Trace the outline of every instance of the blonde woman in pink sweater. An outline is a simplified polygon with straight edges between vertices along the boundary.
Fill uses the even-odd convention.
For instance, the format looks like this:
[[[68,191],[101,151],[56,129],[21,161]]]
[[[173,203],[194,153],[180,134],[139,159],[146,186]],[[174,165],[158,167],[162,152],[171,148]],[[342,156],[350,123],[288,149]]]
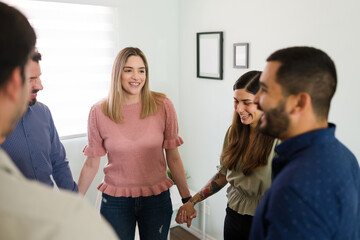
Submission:
[[[151,91],[149,87],[149,77],[148,64],[145,56],[140,49],[128,47],[119,52],[113,66],[110,91],[107,99],[95,104],[90,110],[88,122],[88,143],[83,152],[87,157],[81,171],[78,183],[79,193],[85,194],[98,171],[101,157],[107,154],[108,162],[103,170],[105,175],[104,180],[98,187],[102,194],[101,213],[109,222],[122,240],[134,240],[136,222],[138,223],[141,240],[152,239],[166,239],[169,229],[172,212],[172,207],[169,190],[173,183],[167,176],[166,167],[168,165],[184,203],[190,197],[183,166],[177,147],[184,142],[178,135],[178,124],[175,110],[172,103],[164,94]]]

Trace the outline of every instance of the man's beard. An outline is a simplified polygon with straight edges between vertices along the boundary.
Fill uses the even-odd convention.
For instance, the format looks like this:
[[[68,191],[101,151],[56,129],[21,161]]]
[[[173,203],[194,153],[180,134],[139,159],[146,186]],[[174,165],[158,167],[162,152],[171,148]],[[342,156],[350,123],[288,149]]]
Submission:
[[[31,106],[36,105],[34,104],[38,101],[37,100],[36,98],[33,99],[29,101],[29,106]]]
[[[285,101],[283,101],[277,107],[270,110],[265,114],[266,120],[266,125],[262,127],[260,124],[260,130],[262,133],[275,138],[281,138],[284,133],[288,130],[290,124],[290,120],[288,116],[285,111]]]
[[[37,100],[36,98],[33,99],[29,101],[29,106],[31,106],[36,105],[34,104],[38,101]],[[40,90],[32,90],[32,94],[34,94],[38,92]]]

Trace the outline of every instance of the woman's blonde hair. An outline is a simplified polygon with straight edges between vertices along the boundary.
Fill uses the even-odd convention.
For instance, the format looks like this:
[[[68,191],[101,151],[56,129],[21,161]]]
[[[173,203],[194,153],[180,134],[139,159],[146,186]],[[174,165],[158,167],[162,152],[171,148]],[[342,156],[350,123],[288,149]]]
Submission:
[[[139,56],[143,60],[145,67],[146,78],[140,94],[142,105],[141,119],[151,115],[155,114],[158,106],[166,96],[165,94],[151,91],[149,87],[149,74],[148,63],[146,58],[144,54],[140,49],[132,47],[127,47],[120,51],[116,57],[113,66],[112,71],[110,88],[108,96],[102,106],[102,109],[105,115],[109,117],[112,120],[117,123],[123,123],[122,109],[122,105],[124,104],[122,84],[121,77],[125,64],[130,56]]]

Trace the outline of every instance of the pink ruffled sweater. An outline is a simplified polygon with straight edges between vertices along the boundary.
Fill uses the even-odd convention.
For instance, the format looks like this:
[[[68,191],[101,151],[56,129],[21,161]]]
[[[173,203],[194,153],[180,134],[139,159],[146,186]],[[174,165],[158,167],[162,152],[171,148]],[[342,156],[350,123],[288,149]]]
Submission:
[[[144,119],[140,118],[142,107],[141,103],[123,106],[122,112],[124,119],[124,123],[116,123],[103,114],[101,107],[102,102],[93,105],[89,113],[88,126],[88,143],[84,150],[85,155],[91,157],[98,157],[107,154],[108,162],[103,170],[105,175],[103,182],[97,188],[102,192],[112,196],[135,197],[157,195],[171,187],[174,183],[167,177],[166,168],[166,164],[163,149],[170,149],[175,148],[181,145],[183,141],[178,135],[178,124],[175,110],[173,105],[169,99],[165,98],[155,114]]]

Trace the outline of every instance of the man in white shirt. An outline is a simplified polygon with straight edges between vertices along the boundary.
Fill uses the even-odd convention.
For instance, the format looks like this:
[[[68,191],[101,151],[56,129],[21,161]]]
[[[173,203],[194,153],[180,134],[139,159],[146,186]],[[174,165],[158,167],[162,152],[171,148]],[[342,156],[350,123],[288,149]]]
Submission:
[[[56,239],[117,239],[111,227],[79,196],[69,192],[56,192],[47,186],[36,182],[25,179],[4,151],[0,150],[0,239],[31,239],[35,240]],[[36,41],[35,33],[26,18],[18,10],[0,2],[0,130],[0,145],[10,133],[27,107],[30,94],[29,65],[30,57],[33,52]],[[21,151],[21,145],[18,150]]]

